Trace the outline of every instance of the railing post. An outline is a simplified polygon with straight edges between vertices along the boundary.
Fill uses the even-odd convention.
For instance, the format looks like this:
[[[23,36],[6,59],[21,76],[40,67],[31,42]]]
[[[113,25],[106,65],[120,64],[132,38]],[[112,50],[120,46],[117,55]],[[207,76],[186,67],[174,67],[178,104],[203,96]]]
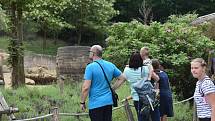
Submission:
[[[126,100],[123,102],[124,104],[125,111],[128,119],[128,121],[134,121],[134,118],[129,104],[128,100]]]
[[[195,101],[194,100],[193,107],[193,121],[199,121],[197,115],[197,113]]]
[[[52,120],[50,121],[59,121],[59,117],[58,116],[59,112],[57,107],[53,107],[55,108],[52,110],[53,117],[52,115]]]

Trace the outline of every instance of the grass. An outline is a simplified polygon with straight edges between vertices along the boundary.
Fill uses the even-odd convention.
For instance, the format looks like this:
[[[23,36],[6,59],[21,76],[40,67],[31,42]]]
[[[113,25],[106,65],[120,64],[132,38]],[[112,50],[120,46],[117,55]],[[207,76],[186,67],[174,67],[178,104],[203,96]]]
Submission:
[[[38,37],[39,38],[35,38],[37,39],[35,40],[30,41],[30,40],[23,41],[25,51],[33,51],[31,52],[39,54],[56,55],[57,53],[58,46],[59,47],[66,46],[66,43],[62,41],[56,40],[47,39],[46,42],[47,44],[45,48],[43,50],[43,39]],[[2,36],[1,38],[0,36],[0,49],[2,49],[6,51],[7,51],[7,48],[9,44],[9,40],[10,38],[6,36]]]
[[[9,105],[12,105],[19,108],[20,112],[16,114],[15,114],[17,118],[21,119],[29,117],[34,117],[34,116],[39,114],[40,115],[48,114],[50,110],[51,109],[56,106],[59,107],[59,112],[70,113],[77,113],[82,112],[79,106],[80,98],[81,84],[79,83],[74,83],[71,85],[65,85],[64,89],[64,93],[65,94],[61,95],[57,84],[42,86],[33,86],[21,87],[15,90],[8,89],[4,90],[2,90],[2,92]],[[170,118],[169,117],[169,121],[191,121],[192,119],[192,110],[188,103],[179,104],[175,105],[174,106],[174,113],[175,113],[174,117]],[[113,121],[127,121],[127,118],[125,113],[124,108],[122,108],[117,110],[113,111]],[[116,91],[119,95],[120,101],[129,95],[130,95],[130,90],[128,85],[127,83],[123,85]],[[80,119],[77,119],[77,117],[66,116],[62,116],[60,117],[61,121],[90,121],[88,117],[80,117]],[[132,107],[132,111],[135,119],[136,121],[136,113],[134,109],[134,107]],[[129,101],[130,104],[133,104],[133,101]],[[123,105],[120,102],[119,105]]]
[[[9,44],[9,37],[5,36],[1,36],[3,37],[0,37],[0,41],[1,45],[0,43],[0,49],[2,49],[6,51]]]

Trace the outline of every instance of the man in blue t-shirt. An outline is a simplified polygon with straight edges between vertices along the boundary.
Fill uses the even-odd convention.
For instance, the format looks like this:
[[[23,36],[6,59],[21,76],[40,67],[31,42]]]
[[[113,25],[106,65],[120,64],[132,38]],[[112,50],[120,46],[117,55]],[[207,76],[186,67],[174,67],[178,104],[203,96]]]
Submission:
[[[109,82],[111,82],[113,78],[117,78],[118,79],[114,85],[113,88],[114,89],[118,88],[125,80],[125,78],[122,74],[120,70],[112,63],[104,60],[102,58],[102,47],[99,45],[95,45],[91,47],[89,57],[93,62],[87,65],[86,69],[85,70],[84,80],[85,80],[82,86],[81,103],[81,107],[83,111],[86,109],[85,102],[88,95],[89,95],[89,114],[91,121],[112,121],[112,106],[113,102],[112,99],[112,95],[109,86],[102,70],[102,69],[103,68]],[[102,67],[101,69],[100,64]]]

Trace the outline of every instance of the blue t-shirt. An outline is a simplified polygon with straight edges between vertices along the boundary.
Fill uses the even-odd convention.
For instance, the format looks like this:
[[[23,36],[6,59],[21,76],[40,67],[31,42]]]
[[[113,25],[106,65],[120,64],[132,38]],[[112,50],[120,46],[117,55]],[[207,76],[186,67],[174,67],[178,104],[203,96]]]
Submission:
[[[139,69],[128,68],[130,67],[125,67],[124,72],[123,72],[126,78],[130,84],[131,94],[133,100],[135,101],[139,101],[139,97],[137,93],[133,87],[132,85],[136,83],[137,81],[142,80],[147,80],[149,75],[149,67],[147,66],[142,66],[142,75],[143,75],[141,79],[141,67],[137,68]]]
[[[101,68],[98,63],[94,62],[88,64],[85,70],[84,80],[91,80],[91,84],[89,92],[89,109],[92,109],[108,105],[113,105],[112,96],[110,89],[106,80],[103,72]],[[98,60],[95,60],[100,63],[104,70],[109,82],[111,82],[113,78],[117,77],[121,75],[121,71],[112,63],[102,59]]]

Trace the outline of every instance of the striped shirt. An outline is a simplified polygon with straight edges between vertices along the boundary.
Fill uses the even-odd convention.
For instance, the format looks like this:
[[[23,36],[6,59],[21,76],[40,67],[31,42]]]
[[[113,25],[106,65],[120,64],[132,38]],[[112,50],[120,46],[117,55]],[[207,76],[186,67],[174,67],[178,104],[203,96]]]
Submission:
[[[208,103],[205,97],[206,94],[207,96],[207,94],[215,92],[215,87],[213,83],[209,77],[207,76],[205,76],[203,80],[201,80],[197,81],[195,90],[194,95],[194,99],[196,103],[197,111],[198,118],[209,118],[211,117],[211,113],[212,111],[211,107]]]
[[[144,60],[143,61],[143,65],[147,65],[147,66],[152,64],[152,62],[149,58]]]

